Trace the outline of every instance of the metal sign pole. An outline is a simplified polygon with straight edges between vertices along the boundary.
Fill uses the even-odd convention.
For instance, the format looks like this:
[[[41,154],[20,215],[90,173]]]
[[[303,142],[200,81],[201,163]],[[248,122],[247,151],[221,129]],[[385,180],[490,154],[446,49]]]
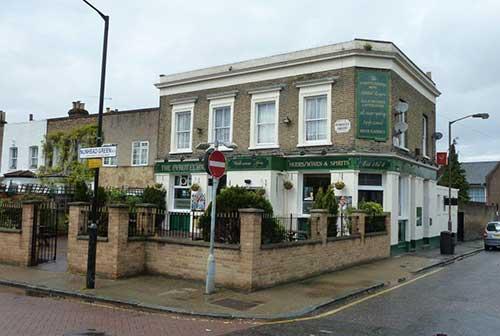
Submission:
[[[218,178],[213,178],[212,193],[211,223],[210,228],[210,242],[209,255],[207,261],[206,293],[207,294],[212,294],[215,290],[215,276],[216,266],[214,252],[215,229],[216,209],[216,201],[217,191],[219,180]]]

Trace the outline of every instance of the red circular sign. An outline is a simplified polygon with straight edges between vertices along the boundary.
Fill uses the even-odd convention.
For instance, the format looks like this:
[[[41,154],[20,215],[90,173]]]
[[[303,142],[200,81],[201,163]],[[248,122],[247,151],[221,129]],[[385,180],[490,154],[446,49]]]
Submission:
[[[226,166],[226,162],[224,154],[222,152],[215,150],[209,155],[208,160],[208,168],[213,178],[218,178],[222,177],[225,173]]]

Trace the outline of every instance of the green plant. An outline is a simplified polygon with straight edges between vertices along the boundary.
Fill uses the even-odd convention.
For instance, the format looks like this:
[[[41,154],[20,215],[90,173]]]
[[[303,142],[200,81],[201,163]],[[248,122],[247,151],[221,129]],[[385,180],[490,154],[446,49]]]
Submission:
[[[266,191],[264,188],[257,188],[255,191],[258,195],[263,196],[265,195]]]
[[[293,187],[293,183],[291,181],[287,180],[283,182],[283,185],[286,190],[291,190]]]
[[[73,198],[74,201],[87,202],[91,201],[90,200],[90,196],[89,191],[87,184],[83,181],[78,181],[75,185],[75,190]]]
[[[334,188],[330,185],[327,190],[323,197],[323,203],[324,209],[327,209],[328,213],[335,216],[338,214],[338,203],[334,192]]]
[[[359,204],[359,209],[367,213],[368,216],[379,216],[383,214],[383,208],[379,203],[375,202],[363,202]]]
[[[165,209],[166,195],[166,191],[161,184],[154,184],[156,185],[146,187],[143,193],[142,200],[144,203],[148,203],[153,204],[157,206],[162,209]]]
[[[127,197],[126,193],[122,190],[117,188],[111,188],[107,190],[107,201],[112,204],[116,204],[125,203]]]
[[[324,198],[324,192],[322,187],[319,187],[319,188],[315,196],[314,197],[314,202],[312,206],[313,209],[325,209]]]
[[[462,167],[458,159],[458,155],[456,152],[455,145],[452,145],[451,147],[449,159],[448,163],[451,169],[451,187],[459,189],[458,196],[459,203],[463,203],[469,201],[469,197],[468,192],[469,188],[469,184],[467,181],[465,171]],[[448,165],[443,168],[443,173],[438,180],[438,184],[444,186],[448,187],[450,178],[449,170]]]
[[[367,51],[371,51],[373,47],[370,43],[365,43],[363,47],[365,51],[366,50]]]
[[[334,185],[337,190],[341,190],[345,188],[345,183],[342,181],[336,181]]]
[[[200,189],[200,185],[196,183],[193,183],[191,186],[191,191],[194,191],[195,192],[199,190]]]

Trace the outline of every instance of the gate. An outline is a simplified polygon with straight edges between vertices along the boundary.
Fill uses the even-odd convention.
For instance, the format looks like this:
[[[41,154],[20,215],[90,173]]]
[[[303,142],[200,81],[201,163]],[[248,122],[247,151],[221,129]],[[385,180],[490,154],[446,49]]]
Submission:
[[[38,264],[56,260],[57,248],[57,237],[59,224],[65,219],[65,213],[64,208],[59,208],[55,202],[47,202],[45,203],[35,204],[34,207],[33,226],[32,241],[31,266],[36,266]]]

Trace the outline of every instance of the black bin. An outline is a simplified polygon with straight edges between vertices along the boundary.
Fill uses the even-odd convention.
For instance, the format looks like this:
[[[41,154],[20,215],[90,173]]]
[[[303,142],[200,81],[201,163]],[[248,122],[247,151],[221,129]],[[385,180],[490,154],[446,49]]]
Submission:
[[[456,235],[455,233],[448,231],[442,231],[440,237],[440,248],[441,254],[450,254],[450,255],[455,253]]]

